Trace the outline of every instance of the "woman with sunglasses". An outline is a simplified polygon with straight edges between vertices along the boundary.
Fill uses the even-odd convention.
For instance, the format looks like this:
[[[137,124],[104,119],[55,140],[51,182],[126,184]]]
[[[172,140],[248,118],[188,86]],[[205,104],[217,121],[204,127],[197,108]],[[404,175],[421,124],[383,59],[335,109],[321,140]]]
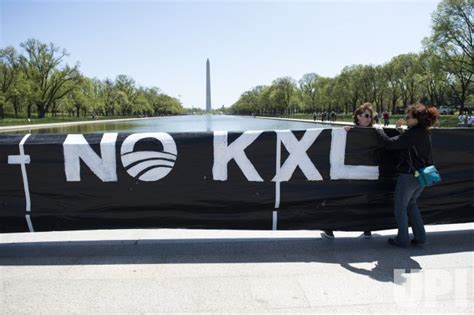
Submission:
[[[398,121],[396,125],[397,129],[403,124],[407,125],[407,130],[400,135],[391,138],[386,135],[382,128],[377,129],[382,145],[387,150],[400,152],[400,161],[397,166],[399,173],[394,194],[394,212],[398,230],[397,237],[388,239],[389,244],[394,246],[405,247],[409,246],[408,217],[409,217],[414,237],[411,241],[412,244],[421,245],[426,242],[426,235],[422,217],[419,209],[417,205],[417,201],[423,190],[419,185],[414,173],[421,168],[433,164],[432,159],[431,140],[429,128],[433,126],[439,118],[439,113],[437,109],[433,107],[429,108],[420,103],[409,105],[406,111],[406,122],[402,119]]]
[[[358,107],[354,113],[353,116],[354,125],[357,127],[362,127],[369,128],[373,127],[374,119],[373,121],[374,111],[371,103],[367,102]],[[322,237],[330,239],[335,239],[334,235],[333,230],[324,230],[321,234]],[[371,231],[364,231],[363,237],[367,239],[371,238]],[[350,131],[351,127],[345,127],[346,131]]]

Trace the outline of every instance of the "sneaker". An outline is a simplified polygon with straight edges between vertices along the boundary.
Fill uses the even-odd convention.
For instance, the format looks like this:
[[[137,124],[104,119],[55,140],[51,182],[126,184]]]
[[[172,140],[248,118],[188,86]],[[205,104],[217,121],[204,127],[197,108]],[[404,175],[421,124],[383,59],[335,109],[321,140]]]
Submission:
[[[321,235],[324,238],[330,239],[334,239],[335,237],[333,233],[334,232],[330,230],[326,230],[322,232]]]
[[[422,246],[427,242],[425,241],[420,241],[416,239],[412,239],[410,242],[412,245]]]
[[[405,248],[408,246],[404,245],[403,245],[399,243],[393,238],[389,238],[388,241],[389,244],[395,246]]]

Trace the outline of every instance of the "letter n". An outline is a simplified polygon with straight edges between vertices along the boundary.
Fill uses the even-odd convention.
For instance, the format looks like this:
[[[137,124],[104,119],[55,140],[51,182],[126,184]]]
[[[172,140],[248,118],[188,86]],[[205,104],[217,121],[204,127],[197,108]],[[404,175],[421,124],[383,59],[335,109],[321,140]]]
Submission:
[[[67,136],[63,144],[64,159],[66,179],[69,182],[81,181],[80,172],[80,160],[82,160],[90,169],[94,174],[104,182],[112,182],[117,181],[116,164],[116,158],[115,145],[118,134],[116,133],[104,133],[100,143],[101,156],[97,155],[86,140],[82,134],[72,134]]]

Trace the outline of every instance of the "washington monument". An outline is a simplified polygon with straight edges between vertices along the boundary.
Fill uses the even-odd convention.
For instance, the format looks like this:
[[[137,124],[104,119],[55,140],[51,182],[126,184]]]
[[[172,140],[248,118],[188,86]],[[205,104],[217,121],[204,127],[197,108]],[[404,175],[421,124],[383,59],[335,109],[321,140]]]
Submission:
[[[210,64],[209,59],[207,59],[206,66],[206,112],[210,113],[211,111],[211,96],[210,77]]]

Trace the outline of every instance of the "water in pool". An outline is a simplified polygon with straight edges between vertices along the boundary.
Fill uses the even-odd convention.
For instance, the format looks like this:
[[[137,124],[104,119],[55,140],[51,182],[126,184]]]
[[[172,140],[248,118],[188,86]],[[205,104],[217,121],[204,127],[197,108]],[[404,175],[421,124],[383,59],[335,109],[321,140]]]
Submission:
[[[121,132],[133,133],[140,132],[154,132],[158,131],[167,132],[191,132],[214,131],[218,130],[223,131],[269,130],[282,130],[286,129],[297,130],[312,128],[328,128],[331,126],[308,122],[304,122],[270,119],[266,119],[225,115],[187,115],[183,116],[159,117],[132,120],[102,123],[98,122],[87,124],[48,128],[35,129],[18,131],[10,131],[5,133],[53,133],[57,134],[86,133]]]

